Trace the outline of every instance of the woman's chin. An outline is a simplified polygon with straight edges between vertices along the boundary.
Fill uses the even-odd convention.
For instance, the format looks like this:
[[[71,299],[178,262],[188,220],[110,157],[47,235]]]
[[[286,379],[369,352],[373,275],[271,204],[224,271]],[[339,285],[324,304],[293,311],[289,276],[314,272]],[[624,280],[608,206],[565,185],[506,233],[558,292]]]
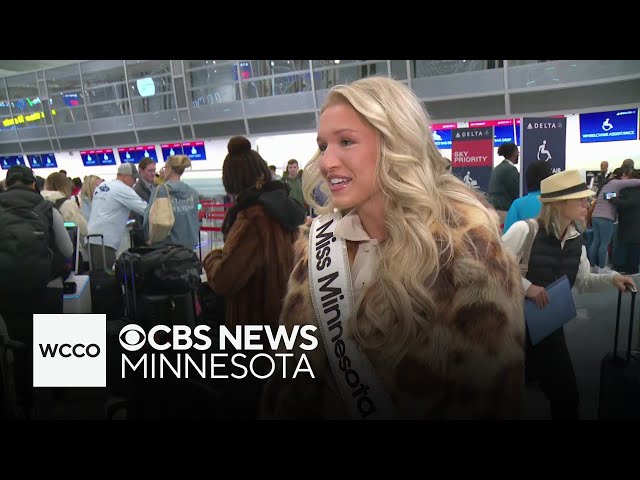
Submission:
[[[348,199],[342,199],[333,197],[332,200],[333,207],[338,209],[341,210],[350,209],[354,207],[354,206],[353,202],[348,201]]]

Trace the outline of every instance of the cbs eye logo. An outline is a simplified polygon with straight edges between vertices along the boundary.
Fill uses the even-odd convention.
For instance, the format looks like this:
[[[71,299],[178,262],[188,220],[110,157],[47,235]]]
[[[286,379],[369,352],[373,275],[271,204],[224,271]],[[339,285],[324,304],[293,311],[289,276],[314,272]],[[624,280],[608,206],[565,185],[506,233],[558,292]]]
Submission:
[[[119,340],[121,345],[125,350],[133,352],[142,348],[145,343],[146,337],[145,331],[139,325],[131,324],[122,328],[119,335]]]

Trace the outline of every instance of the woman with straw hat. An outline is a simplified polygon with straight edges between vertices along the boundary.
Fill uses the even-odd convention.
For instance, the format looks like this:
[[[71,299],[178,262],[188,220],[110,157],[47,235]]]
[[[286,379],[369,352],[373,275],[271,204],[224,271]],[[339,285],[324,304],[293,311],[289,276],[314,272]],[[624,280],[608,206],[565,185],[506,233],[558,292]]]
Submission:
[[[526,297],[534,301],[539,308],[544,308],[550,302],[545,287],[566,275],[571,286],[582,292],[604,290],[612,285],[624,292],[627,286],[636,288],[633,280],[614,271],[603,274],[592,274],[590,265],[581,235],[588,207],[588,198],[596,194],[588,188],[577,170],[567,170],[542,180],[540,198],[542,205],[539,216],[533,222],[517,221],[503,237],[503,241],[519,258],[526,257],[525,243],[531,227],[534,234],[529,256],[528,267],[523,269],[522,281]],[[578,393],[574,371],[566,344],[563,328],[559,328],[533,347],[527,334],[526,357],[526,378],[539,380],[541,388],[549,401],[552,419],[578,419]]]

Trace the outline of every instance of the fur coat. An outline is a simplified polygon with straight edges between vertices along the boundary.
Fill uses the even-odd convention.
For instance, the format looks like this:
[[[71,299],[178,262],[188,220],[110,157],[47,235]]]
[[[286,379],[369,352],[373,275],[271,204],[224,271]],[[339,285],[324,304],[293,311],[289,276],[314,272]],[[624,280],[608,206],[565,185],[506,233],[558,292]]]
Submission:
[[[523,309],[524,294],[519,267],[515,258],[502,244],[499,236],[491,233],[484,215],[480,215],[475,206],[457,205],[459,215],[447,226],[452,230],[454,255],[453,260],[440,268],[438,278],[430,289],[438,311],[409,343],[406,354],[394,365],[385,358],[381,349],[364,351],[402,419],[519,419],[524,412],[524,361],[525,327]],[[295,356],[305,353],[316,378],[300,372],[296,379],[280,374],[271,376],[265,387],[261,408],[262,418],[293,418],[346,419],[347,415],[329,365],[320,332],[315,331],[319,344],[313,351],[294,352]],[[308,273],[309,249],[309,224],[307,222],[294,246],[294,267],[289,280],[280,321],[289,330],[295,325],[317,325],[311,300]],[[363,315],[363,306],[368,298],[376,295],[377,286],[375,282],[367,292],[357,315]],[[355,242],[347,242],[351,266],[358,248]],[[347,325],[345,335],[352,335]]]

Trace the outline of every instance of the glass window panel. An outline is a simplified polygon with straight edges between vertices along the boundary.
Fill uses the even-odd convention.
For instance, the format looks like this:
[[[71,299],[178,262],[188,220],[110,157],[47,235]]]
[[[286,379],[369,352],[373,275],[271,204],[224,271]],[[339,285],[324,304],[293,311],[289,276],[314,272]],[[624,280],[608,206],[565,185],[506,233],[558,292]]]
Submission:
[[[196,108],[203,104],[226,103],[240,100],[238,84],[235,72],[234,62],[230,61],[212,61],[213,63],[206,64],[206,68],[200,70],[187,72],[185,77],[189,91],[189,95],[188,100],[192,108]]]
[[[84,83],[84,101],[88,105],[115,100],[121,101],[101,106],[96,106],[90,110],[90,118],[101,118],[112,115],[114,116],[125,115],[129,113],[128,102],[127,84],[124,82],[125,78],[124,65],[122,61],[102,60],[97,61],[86,62],[81,64],[82,75],[82,79]]]
[[[279,76],[265,79],[246,81],[242,82],[243,93],[245,99],[257,98],[298,93],[311,90],[310,74],[292,74],[287,76]]]
[[[388,74],[387,61],[379,61],[358,65],[350,65],[344,66],[341,60],[340,65],[335,64],[329,68],[321,67],[316,67],[316,61],[314,61],[314,78],[316,90],[328,89],[338,84],[347,84],[362,78],[377,75],[384,75]],[[317,68],[323,68],[318,71]]]
[[[82,88],[80,76],[80,70],[79,65],[71,65],[45,71],[47,88],[50,95],[65,92],[79,92]]]
[[[125,79],[124,65],[122,60],[117,61],[107,60],[99,60],[95,61],[85,62],[81,64],[82,77],[85,84],[85,88],[90,86],[103,85],[119,82],[123,82]]]
[[[124,82],[112,83],[114,84],[96,86],[94,87],[88,87],[85,92],[85,99],[88,105],[97,103],[118,100],[124,101],[128,98],[126,85]]]
[[[4,102],[4,101],[8,100],[8,96],[6,86],[6,82],[4,78],[0,78],[0,101]]]
[[[309,70],[308,60],[240,60],[240,70],[243,79],[247,79],[282,74],[287,74],[296,72],[307,71]]]
[[[88,107],[89,115],[91,119],[123,116],[130,115],[128,101],[120,101],[118,102],[113,102],[104,104],[96,105],[89,105]]]
[[[509,66],[518,66],[530,64],[549,62],[554,61],[552,60],[509,60],[508,63]]]
[[[314,60],[312,61],[314,69],[325,67],[333,67],[337,65],[342,65],[349,64],[366,61],[367,60]]]
[[[237,81],[235,70],[235,63],[228,61],[210,61],[214,63],[207,64],[206,68],[187,72],[185,76],[188,88],[204,87],[205,86],[223,84],[231,84],[235,81]]]
[[[170,60],[127,60],[126,62],[127,73],[129,80],[134,79],[139,79],[149,77],[170,75],[171,71]]]
[[[130,99],[134,115],[135,114],[164,111],[165,110],[175,110],[174,98],[173,94],[164,94],[162,95],[156,95],[152,97],[138,97]]]
[[[6,82],[13,112],[13,122],[17,128],[26,128],[44,125],[44,115],[41,100],[39,95],[36,72],[26,74],[13,76],[6,78]]]
[[[53,120],[56,125],[65,124],[73,124],[77,122],[86,121],[87,117],[84,107],[74,107],[72,108],[52,109],[52,115]],[[56,114],[53,114],[54,110]]]
[[[217,62],[221,62],[223,61],[209,60],[185,60],[185,66],[187,70],[188,71],[199,68],[206,67],[209,65],[213,65]]]
[[[309,70],[309,60],[270,60],[271,74],[275,74],[295,72]]]
[[[81,83],[79,64],[63,67],[45,71],[47,88],[49,96],[49,104],[51,108],[56,110],[80,106],[84,105],[84,96]]]
[[[419,78],[422,77],[429,77],[441,75],[447,75],[472,71],[482,70],[486,69],[486,60],[414,60],[413,62],[415,66],[415,76]]]

